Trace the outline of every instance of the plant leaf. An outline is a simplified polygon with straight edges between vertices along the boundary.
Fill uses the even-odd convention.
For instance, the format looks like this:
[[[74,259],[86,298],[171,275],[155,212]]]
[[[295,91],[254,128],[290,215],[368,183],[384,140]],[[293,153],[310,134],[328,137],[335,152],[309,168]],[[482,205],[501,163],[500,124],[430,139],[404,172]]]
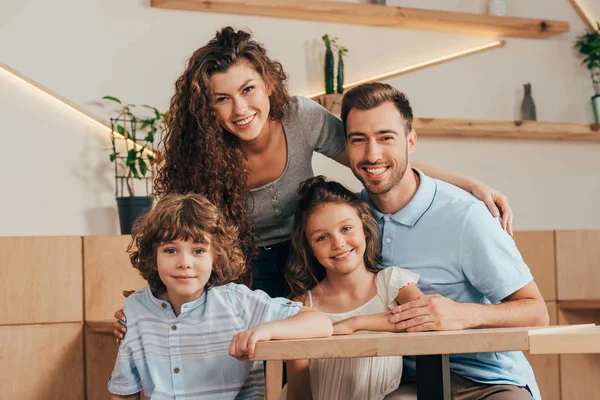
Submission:
[[[122,104],[122,103],[118,98],[111,96],[105,96],[101,98],[103,99],[110,100],[116,102],[120,104]]]
[[[140,170],[142,176],[145,176],[147,171],[147,165],[145,162],[142,158],[138,158],[138,162]]]
[[[130,149],[128,152],[126,163],[129,166],[135,166],[136,157],[137,155],[137,151],[134,149]]]

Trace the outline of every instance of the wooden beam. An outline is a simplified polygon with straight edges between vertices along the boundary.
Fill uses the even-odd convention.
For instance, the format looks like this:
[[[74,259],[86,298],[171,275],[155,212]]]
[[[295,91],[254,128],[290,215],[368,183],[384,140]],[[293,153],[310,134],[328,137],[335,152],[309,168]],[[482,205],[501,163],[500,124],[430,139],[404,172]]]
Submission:
[[[554,140],[559,141],[563,140],[584,141],[600,141],[600,124],[586,124],[528,121],[485,121],[448,119],[418,118],[413,121],[413,126],[419,136],[426,137],[430,136],[437,137],[491,138],[542,140]]]
[[[529,349],[529,328],[503,328],[501,329],[479,329],[459,331],[403,333],[384,333],[358,334],[317,339],[281,340],[256,343],[255,360],[282,360],[328,358],[342,358],[384,356],[468,353],[525,350]]]
[[[456,33],[526,38],[545,38],[569,32],[569,22],[513,17],[435,10],[330,1],[308,0],[151,0],[151,7],[172,9],[261,16],[365,25]]]
[[[594,24],[594,20],[590,14],[582,7],[578,0],[569,0],[570,3],[575,10],[576,12],[589,29],[592,31],[596,30],[597,28]]]

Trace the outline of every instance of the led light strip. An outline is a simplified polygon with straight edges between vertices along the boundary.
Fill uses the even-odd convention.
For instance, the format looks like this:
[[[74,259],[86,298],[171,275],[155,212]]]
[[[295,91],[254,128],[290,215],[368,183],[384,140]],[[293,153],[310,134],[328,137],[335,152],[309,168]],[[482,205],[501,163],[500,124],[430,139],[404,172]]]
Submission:
[[[577,13],[580,17],[586,24],[590,30],[595,31],[597,28],[594,23],[594,19],[591,14],[587,11],[579,4],[578,0],[569,0],[569,1]]]
[[[463,50],[414,64],[391,71],[380,74],[346,84],[342,87],[346,90],[364,83],[379,81],[412,72],[421,69],[437,65],[445,62],[491,49],[505,46],[505,41],[498,40],[493,42]],[[326,93],[323,90],[322,92],[315,93],[305,96],[314,99]]]
[[[4,63],[0,62],[0,71],[4,72],[6,76],[14,78],[18,81],[26,84],[35,89],[38,93],[51,99],[59,104],[63,105],[67,109],[73,112],[77,115],[93,123],[93,124],[110,133],[112,129],[109,125],[101,120],[97,117],[90,114],[73,103],[67,100],[47,89],[38,83],[19,73]],[[133,146],[139,151],[143,146],[127,138],[127,142]],[[143,150],[146,154],[156,158],[157,155],[151,150],[147,148]],[[115,135],[125,138],[124,136],[115,131]]]

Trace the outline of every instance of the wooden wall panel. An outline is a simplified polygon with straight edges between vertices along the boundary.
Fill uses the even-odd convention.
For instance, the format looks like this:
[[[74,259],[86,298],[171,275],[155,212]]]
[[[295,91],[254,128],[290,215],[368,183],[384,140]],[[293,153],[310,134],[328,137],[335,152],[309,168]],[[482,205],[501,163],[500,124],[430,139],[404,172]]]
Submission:
[[[115,364],[116,357],[118,350],[118,345],[112,333],[98,333],[86,331],[86,382],[87,400],[110,400],[111,396],[107,388],[108,382]]]
[[[560,382],[559,355],[531,355],[527,352],[524,352],[534,371],[539,389],[544,400],[561,400],[560,393]],[[546,302],[550,319],[550,325],[557,325],[558,323],[556,302]]]
[[[554,231],[521,231],[515,233],[514,238],[515,242],[525,261],[529,267],[544,299],[548,301],[552,301],[556,300],[556,267],[555,248]]]
[[[45,399],[80,400],[84,397],[82,327],[82,322],[75,323],[13,326],[0,326],[0,390],[2,399],[36,400]]]
[[[0,237],[0,281],[4,285],[0,293],[0,304],[9,306],[0,307],[0,325],[28,324],[62,322],[77,322],[83,320],[82,259],[81,237]]]
[[[560,369],[561,391],[561,400],[581,400],[596,399],[600,397],[598,380],[600,376],[600,354],[582,354],[580,355],[560,355]],[[568,324],[578,324],[591,323],[600,324],[600,310],[558,310],[559,325]]]
[[[600,300],[600,258],[600,231],[556,231],[557,277],[557,286],[558,300]]]
[[[124,300],[122,290],[137,290],[146,285],[146,281],[140,276],[138,271],[131,266],[126,250],[130,240],[130,236],[89,236],[83,238],[84,258],[85,319],[96,321],[113,319],[114,312],[122,307]]]

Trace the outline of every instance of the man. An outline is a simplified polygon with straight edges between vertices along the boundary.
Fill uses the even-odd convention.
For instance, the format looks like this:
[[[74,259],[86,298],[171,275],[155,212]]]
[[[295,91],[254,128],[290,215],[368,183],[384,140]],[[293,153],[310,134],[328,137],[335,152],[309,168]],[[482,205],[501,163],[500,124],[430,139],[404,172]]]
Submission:
[[[485,205],[463,190],[444,182],[432,179],[410,166],[409,155],[415,150],[417,137],[412,125],[412,111],[408,100],[401,92],[386,84],[372,83],[359,86],[345,93],[342,105],[342,118],[346,132],[346,149],[352,170],[365,187],[361,195],[372,206],[382,234],[382,265],[386,267],[394,264],[420,274],[419,287],[427,296],[395,308],[390,320],[400,330],[416,331],[547,325],[549,320],[545,303],[530,273],[512,239],[501,227],[499,221],[490,214]],[[450,356],[451,384],[454,399],[541,399],[530,365],[521,352],[504,352],[456,355]],[[415,374],[415,358],[405,357],[405,375]]]

